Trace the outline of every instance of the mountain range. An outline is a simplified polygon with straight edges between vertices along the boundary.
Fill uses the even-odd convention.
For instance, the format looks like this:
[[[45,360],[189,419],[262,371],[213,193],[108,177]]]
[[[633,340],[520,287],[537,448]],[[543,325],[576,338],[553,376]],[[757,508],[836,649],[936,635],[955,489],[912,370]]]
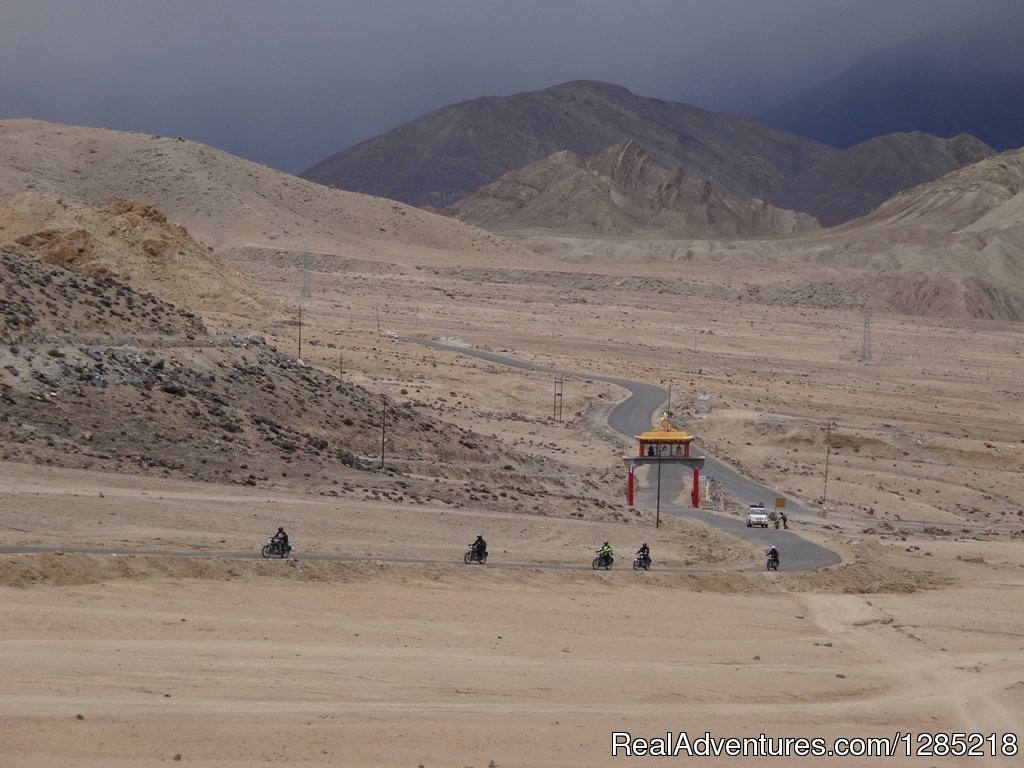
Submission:
[[[386,197],[419,206],[446,207],[506,173],[565,149],[582,156],[594,155],[623,140],[633,140],[642,146],[657,164],[669,168],[681,167],[690,177],[706,179],[724,193],[740,199],[767,199],[789,179],[834,154],[836,150],[811,140],[765,128],[750,120],[712,112],[689,105],[639,97],[621,86],[591,81],[577,81],[505,97],[485,97],[439,109],[388,132],[331,156],[301,174],[303,178],[347,190]]]
[[[568,189],[558,230],[553,228],[549,203],[523,183],[530,175],[520,171],[502,182],[506,190],[528,191],[518,222],[508,206],[515,196],[492,194],[489,206],[465,213],[467,220],[506,215],[496,233],[394,201],[326,188],[195,143],[174,138],[26,121],[0,121],[0,199],[16,196],[0,224],[0,244],[64,261],[89,258],[112,275],[135,263],[126,273],[143,289],[210,318],[209,309],[236,295],[235,314],[252,316],[255,307],[267,307],[227,270],[210,269],[200,288],[175,278],[177,263],[200,258],[205,248],[247,273],[253,264],[273,264],[292,276],[305,250],[325,269],[356,263],[403,274],[409,261],[419,266],[449,261],[454,253],[466,269],[478,270],[483,282],[535,279],[601,285],[641,263],[693,263],[725,268],[771,264],[772,270],[809,269],[798,288],[761,287],[752,301],[840,308],[865,300],[904,313],[1024,320],[1024,150],[1005,151],[899,193],[863,217],[825,229],[809,228],[809,220],[763,207],[759,228],[743,229],[757,219],[751,213],[728,219],[742,209],[743,201],[675,169],[662,166],[637,142],[614,145],[593,156],[556,155],[546,164],[553,190]],[[594,226],[595,212],[616,222],[619,232]],[[123,227],[120,256],[108,230]],[[704,218],[699,206],[710,203],[720,220]],[[225,317],[215,327],[237,327],[244,319]],[[578,274],[584,264],[594,264],[594,279]],[[78,209],[107,207],[99,216]],[[259,323],[269,316],[267,309],[258,309]],[[118,198],[136,203],[109,207]]]
[[[985,23],[983,6],[979,6],[979,28],[950,34],[924,33],[869,55],[838,76],[775,107],[760,112],[752,118],[765,126],[811,138],[841,149],[890,133],[919,131],[946,138],[967,132],[998,151],[1024,146],[1024,47],[1019,43],[1024,30],[1018,14],[1016,23],[997,26]]]
[[[876,138],[842,151],[794,134],[768,129],[748,119],[708,111],[693,106],[640,97],[619,86],[589,81],[579,81],[506,97],[488,97],[446,107],[327,158],[303,174],[304,178],[337,188],[399,200],[411,205],[446,208],[499,178],[564,150],[581,157],[593,156],[623,141],[636,141],[655,164],[707,182],[718,192],[739,200],[761,199],[775,206],[808,213],[828,226],[860,216],[907,186],[933,179],[994,152],[972,135],[959,135],[948,140],[918,132]]]
[[[946,140],[921,132],[889,134],[866,140],[819,162],[786,182],[770,199],[777,206],[811,214],[826,226],[832,226],[866,214],[892,196],[913,186],[934,180],[962,167],[992,156],[994,151],[975,137],[963,133]]]

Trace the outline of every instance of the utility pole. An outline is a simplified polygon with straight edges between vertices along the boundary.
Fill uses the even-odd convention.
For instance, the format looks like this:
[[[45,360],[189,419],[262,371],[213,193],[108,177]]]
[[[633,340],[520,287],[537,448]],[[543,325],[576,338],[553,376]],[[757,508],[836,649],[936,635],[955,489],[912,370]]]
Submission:
[[[309,254],[308,247],[304,250],[303,265],[303,276],[301,294],[302,297],[311,297],[311,292],[309,276]]]
[[[385,451],[386,429],[386,397],[382,394],[382,428],[381,451],[380,469],[383,469],[385,462]]]
[[[864,305],[864,319],[862,345],[862,361],[866,361],[871,359],[870,319],[870,308],[866,299]]]
[[[657,475],[656,510],[656,529],[660,528],[660,512],[661,478],[661,471],[662,457],[660,452],[661,450],[661,446],[658,447],[659,452],[657,466]]]
[[[343,358],[343,353],[339,351],[339,378],[343,384],[344,379]]]
[[[302,357],[302,308],[301,303],[298,308],[298,353],[297,357],[300,361]]]
[[[826,442],[826,455],[824,475],[824,482],[822,502],[822,517],[827,517],[827,488],[829,464],[831,445],[830,439],[831,437],[831,427],[834,421],[830,418],[827,423]]]
[[[562,422],[562,410],[564,383],[564,376],[559,376],[554,382],[553,411],[553,419]]]
[[[660,508],[661,486],[661,475],[663,456],[663,446],[658,444],[657,451],[656,500],[656,529],[660,527]],[[662,379],[661,384],[668,384],[666,412],[666,417],[670,419],[672,415],[671,400],[672,384],[671,380],[666,380]]]

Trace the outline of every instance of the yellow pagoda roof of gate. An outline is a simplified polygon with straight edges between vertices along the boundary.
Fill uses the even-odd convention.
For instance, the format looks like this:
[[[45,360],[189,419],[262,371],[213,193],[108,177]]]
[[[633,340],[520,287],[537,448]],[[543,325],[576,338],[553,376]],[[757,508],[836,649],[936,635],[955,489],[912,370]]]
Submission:
[[[685,443],[691,442],[694,438],[693,436],[684,431],[674,428],[666,415],[662,418],[657,427],[638,436],[637,439],[644,442],[669,443],[674,443],[678,442]]]

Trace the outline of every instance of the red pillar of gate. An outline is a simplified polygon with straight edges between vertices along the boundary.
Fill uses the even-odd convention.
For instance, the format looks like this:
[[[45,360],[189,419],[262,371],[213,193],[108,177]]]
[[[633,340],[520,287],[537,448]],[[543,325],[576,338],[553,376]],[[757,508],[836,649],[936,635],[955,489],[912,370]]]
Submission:
[[[628,468],[627,485],[627,503],[629,507],[634,507],[634,468],[632,464]]]
[[[692,505],[695,508],[699,508],[700,494],[700,475],[699,468],[695,467],[693,471]]]

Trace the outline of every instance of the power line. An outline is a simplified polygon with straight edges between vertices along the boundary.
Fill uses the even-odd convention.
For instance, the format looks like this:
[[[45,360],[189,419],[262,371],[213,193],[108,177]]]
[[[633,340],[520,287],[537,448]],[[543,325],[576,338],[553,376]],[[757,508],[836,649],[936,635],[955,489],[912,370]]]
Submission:
[[[553,419],[562,422],[562,411],[564,384],[564,376],[559,376],[554,382],[553,409]]]

